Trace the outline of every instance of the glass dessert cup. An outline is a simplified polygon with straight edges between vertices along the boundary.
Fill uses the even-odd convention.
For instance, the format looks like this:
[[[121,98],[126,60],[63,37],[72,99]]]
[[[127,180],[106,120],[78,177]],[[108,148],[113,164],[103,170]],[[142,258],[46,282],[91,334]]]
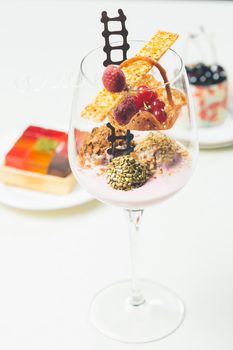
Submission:
[[[135,343],[144,343],[161,339],[172,333],[181,325],[184,318],[184,305],[181,299],[169,289],[152,281],[140,280],[138,274],[138,240],[140,223],[144,208],[149,205],[157,204],[171,197],[185,185],[191,176],[195,167],[198,150],[198,146],[195,119],[187,77],[182,60],[176,52],[170,49],[160,60],[160,64],[165,68],[169,79],[169,83],[163,83],[158,70],[154,67],[150,72],[149,81],[141,80],[139,86],[143,86],[143,90],[148,95],[160,92],[159,96],[166,97],[167,85],[169,84],[175,102],[184,97],[182,106],[174,119],[174,124],[167,129],[162,121],[163,130],[157,131],[145,126],[144,131],[131,129],[133,151],[128,155],[123,153],[114,157],[110,154],[109,150],[113,145],[110,140],[112,135],[108,123],[114,124],[114,115],[109,116],[100,123],[80,116],[83,110],[103,87],[102,80],[104,55],[103,48],[99,47],[85,56],[81,63],[79,75],[73,99],[72,112],[69,135],[69,158],[72,170],[78,181],[89,193],[102,202],[120,206],[125,210],[128,222],[131,248],[132,278],[128,281],[123,281],[109,286],[100,291],[93,299],[90,310],[90,318],[95,327],[105,335],[122,342]],[[135,54],[143,45],[144,41],[130,41],[129,57]],[[115,144],[119,153],[126,147],[125,140],[119,140]],[[133,87],[127,90],[127,95],[138,96],[138,88]],[[142,120],[148,114],[150,105],[146,103],[143,108]],[[116,135],[126,134],[126,129],[118,131],[116,126]],[[179,137],[185,129],[185,144]],[[156,80],[156,88],[152,83]]]
[[[206,32],[205,28],[201,26],[198,31],[199,32],[189,34],[186,40],[184,55],[186,63],[186,69],[193,98],[198,127],[202,128],[206,128],[218,126],[224,123],[228,116],[229,112],[229,84],[227,72],[224,67],[220,65],[217,56],[217,54],[213,39],[213,36]]]

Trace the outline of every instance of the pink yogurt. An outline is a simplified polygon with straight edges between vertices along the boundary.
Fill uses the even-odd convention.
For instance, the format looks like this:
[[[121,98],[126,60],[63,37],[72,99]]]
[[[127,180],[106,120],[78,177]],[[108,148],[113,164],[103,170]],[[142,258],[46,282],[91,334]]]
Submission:
[[[192,173],[192,168],[190,158],[189,158],[176,165],[169,169],[163,169],[163,174],[156,175],[156,178],[150,178],[142,187],[128,191],[116,190],[106,183],[106,175],[98,175],[100,168],[96,167],[89,169],[83,169],[79,171],[77,175],[79,183],[90,193],[96,198],[103,202],[126,208],[143,208],[147,206],[159,203],[173,195],[178,191],[186,184]]]

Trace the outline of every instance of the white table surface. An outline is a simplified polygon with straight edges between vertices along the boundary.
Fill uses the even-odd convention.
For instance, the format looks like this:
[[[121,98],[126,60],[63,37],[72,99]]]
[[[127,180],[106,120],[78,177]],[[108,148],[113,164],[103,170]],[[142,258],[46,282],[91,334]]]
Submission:
[[[233,148],[201,152],[198,166],[195,174],[187,186],[173,198],[158,207],[151,207],[146,210],[142,227],[141,243],[143,255],[141,274],[144,278],[156,280],[172,288],[183,297],[187,307],[186,320],[176,333],[162,341],[145,345],[125,345],[106,338],[93,329],[87,318],[88,309],[92,296],[106,284],[129,277],[130,271],[128,251],[128,240],[124,215],[120,209],[106,206],[94,201],[81,207],[51,212],[30,212],[0,206],[0,350],[17,350],[81,350],[124,350],[136,348],[140,350],[152,349],[165,350],[233,350],[233,228],[232,209],[233,187]],[[98,17],[101,10],[123,7],[128,15],[128,27],[132,38],[149,38],[158,27],[181,32],[181,48],[183,35],[204,23],[209,30],[215,32],[220,61],[227,67],[229,72],[233,75],[230,25],[233,17],[233,5],[229,2],[214,3],[138,2],[78,2],[72,1],[42,2],[10,2],[0,2],[0,91],[1,135],[16,127],[32,122],[46,122],[57,125],[68,124],[74,79],[78,69],[79,60],[86,51],[102,42]],[[58,72],[69,81],[60,88],[52,86]],[[27,75],[34,79],[34,91],[25,85]],[[50,77],[45,88],[38,89],[43,77]]]

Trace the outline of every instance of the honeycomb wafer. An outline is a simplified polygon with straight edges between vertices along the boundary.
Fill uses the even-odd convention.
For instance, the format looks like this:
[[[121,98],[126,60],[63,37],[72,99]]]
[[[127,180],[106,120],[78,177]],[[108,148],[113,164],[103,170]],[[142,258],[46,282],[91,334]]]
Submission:
[[[128,93],[125,91],[118,93],[112,93],[103,88],[97,95],[94,101],[90,104],[81,112],[81,116],[92,120],[98,122],[102,122],[111,111],[125,96]],[[168,32],[158,31],[152,38],[135,56],[143,56],[151,58],[157,62],[176,40],[179,35]],[[125,75],[127,84],[130,88],[135,86],[142,79],[144,75],[150,71],[152,65],[147,62],[138,61],[127,67],[123,67],[122,69]]]
[[[163,129],[163,125],[157,120],[153,114],[147,111],[140,111],[136,114],[135,114],[127,125],[126,129],[133,130],[138,130],[142,131],[149,130],[159,130]]]

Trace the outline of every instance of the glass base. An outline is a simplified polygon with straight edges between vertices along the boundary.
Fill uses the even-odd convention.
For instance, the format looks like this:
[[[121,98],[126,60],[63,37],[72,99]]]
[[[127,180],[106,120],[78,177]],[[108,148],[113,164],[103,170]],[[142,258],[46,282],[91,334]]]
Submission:
[[[152,281],[140,281],[140,286],[142,290],[145,301],[141,306],[132,306],[130,303],[131,281],[123,281],[111,285],[100,291],[95,297],[91,305],[90,314],[91,321],[98,330],[105,335],[111,338],[122,342],[133,343],[143,343],[155,341],[166,337],[174,332],[183,323],[185,311],[184,305],[180,298],[167,288]]]

